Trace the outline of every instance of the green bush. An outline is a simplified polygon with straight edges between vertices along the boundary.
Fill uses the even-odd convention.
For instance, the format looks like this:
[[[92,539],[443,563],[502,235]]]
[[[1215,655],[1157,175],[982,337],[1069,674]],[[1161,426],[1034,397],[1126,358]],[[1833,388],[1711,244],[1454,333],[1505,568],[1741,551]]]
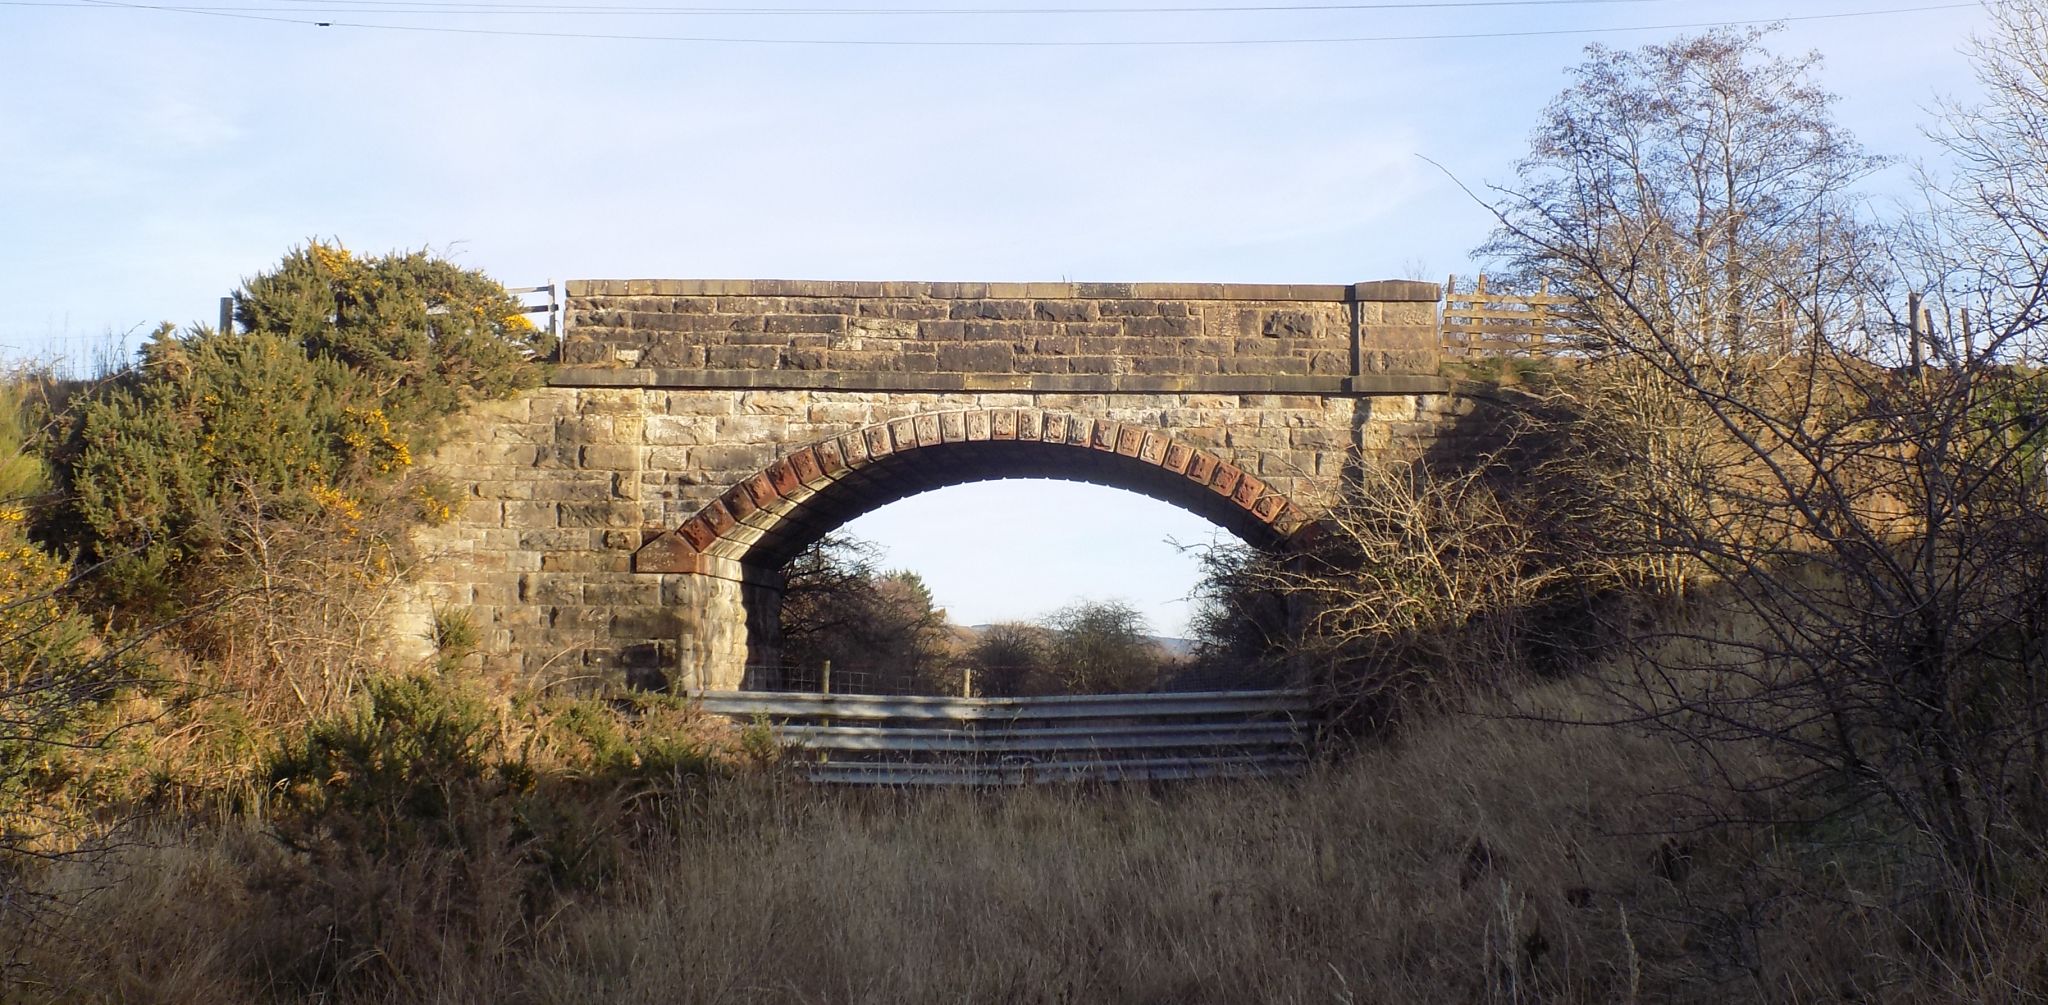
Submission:
[[[453,813],[461,796],[488,781],[523,780],[523,773],[508,767],[497,755],[499,745],[488,706],[480,696],[428,675],[371,678],[365,703],[347,714],[316,722],[268,764],[267,777],[277,807],[286,816],[325,826],[363,846],[388,847],[423,839],[429,843],[459,844]]]
[[[138,365],[73,401],[69,442],[56,453],[74,502],[52,525],[52,536],[91,559],[109,561],[110,600],[136,614],[164,614],[209,588],[236,582],[235,556],[261,545],[251,540],[263,522],[279,519],[355,535],[368,514],[403,509],[414,516],[445,516],[449,503],[423,485],[400,507],[401,484],[416,455],[431,446],[446,421],[472,400],[505,395],[538,382],[540,370],[531,358],[547,344],[496,282],[417,252],[362,259],[337,246],[316,243],[290,253],[275,271],[251,279],[236,299],[241,332],[159,330],[141,351]]]
[[[535,373],[525,360],[552,351],[552,338],[527,321],[519,304],[498,284],[479,273],[417,251],[361,259],[338,245],[315,242],[289,253],[276,270],[250,280],[236,298],[236,321],[248,331],[275,334],[302,346],[309,355],[337,360],[382,390],[382,404],[393,423],[410,430],[416,422],[428,426],[460,409],[470,397],[500,397],[532,384]]]

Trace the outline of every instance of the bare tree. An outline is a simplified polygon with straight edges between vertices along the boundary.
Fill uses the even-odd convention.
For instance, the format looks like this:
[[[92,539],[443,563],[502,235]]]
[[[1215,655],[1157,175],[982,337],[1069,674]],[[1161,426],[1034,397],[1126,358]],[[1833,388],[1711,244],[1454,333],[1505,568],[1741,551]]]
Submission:
[[[1958,326],[1930,330],[1924,314],[1884,324],[1856,309],[1895,301],[1882,269],[1899,258],[1860,217],[1849,186],[1873,164],[1832,121],[1806,61],[1770,58],[1756,34],[1715,33],[1621,55],[1598,50],[1546,117],[1518,187],[1503,191],[1492,249],[1526,271],[1546,271],[1581,301],[1570,318],[1584,362],[1557,385],[1587,420],[1576,424],[1593,477],[1612,488],[1616,550],[1685,565],[1699,577],[1694,616],[1637,638],[1628,717],[1670,727],[1711,754],[1748,742],[1768,749],[1770,768],[1727,772],[1739,784],[1796,785],[1827,812],[1876,804],[1978,895],[1997,890],[2006,853],[2037,841],[2043,791],[2048,527],[2039,465],[2044,394],[2038,371],[2006,364],[2031,357],[2042,278],[2036,250],[2000,259],[2003,311],[1977,320],[1975,348]],[[2040,106],[2025,88],[2007,91],[2001,114],[1966,120],[1949,135],[1979,158],[1976,226],[2022,249],[2045,163],[2009,125],[2039,122]],[[1989,80],[2041,81],[2014,66],[2041,28],[2035,4],[1991,48]]]
[[[1046,615],[1041,622],[1050,633],[1050,671],[1060,690],[1075,694],[1146,690],[1157,682],[1165,656],[1149,635],[1144,615],[1122,599],[1102,600],[1075,601]]]
[[[1029,694],[1045,688],[1050,669],[1053,644],[1052,633],[1041,625],[1019,622],[1003,622],[990,625],[980,631],[968,653],[982,693],[995,696],[1012,696]]]

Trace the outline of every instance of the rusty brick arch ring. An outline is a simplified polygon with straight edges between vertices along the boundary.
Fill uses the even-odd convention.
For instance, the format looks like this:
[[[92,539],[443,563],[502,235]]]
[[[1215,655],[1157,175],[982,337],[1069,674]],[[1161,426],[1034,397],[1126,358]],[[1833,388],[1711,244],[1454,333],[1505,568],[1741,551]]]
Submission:
[[[802,447],[741,482],[678,526],[646,543],[634,554],[633,570],[648,573],[700,573],[739,578],[741,566],[775,570],[803,548],[854,517],[910,495],[955,484],[1001,477],[1046,477],[1085,481],[1135,491],[1196,512],[1259,547],[1280,547],[1313,524],[1308,514],[1260,479],[1207,450],[1186,443],[1157,427],[1028,408],[930,412],[861,428]]]

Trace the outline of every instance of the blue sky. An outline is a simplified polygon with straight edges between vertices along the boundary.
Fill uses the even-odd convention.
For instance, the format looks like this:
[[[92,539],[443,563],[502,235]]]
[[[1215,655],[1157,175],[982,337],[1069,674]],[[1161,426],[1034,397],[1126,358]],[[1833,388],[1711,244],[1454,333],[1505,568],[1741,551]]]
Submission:
[[[1622,47],[1671,38],[1672,28],[1588,34],[1582,30],[1918,7],[1912,0],[1634,0],[1442,9],[1032,16],[694,15],[615,11],[516,12],[544,0],[507,0],[491,13],[386,0],[189,0],[212,14],[80,0],[0,5],[0,243],[0,355],[81,358],[163,322],[210,320],[217,298],[309,236],[334,237],[361,251],[432,247],[515,286],[555,279],[623,277],[1308,282],[1469,274],[1489,218],[1457,185],[1506,180],[1537,115],[1589,41]],[[918,570],[960,622],[1034,617],[1077,596],[1129,598],[1166,634],[1181,630],[1193,567],[1163,539],[1207,540],[1209,525],[1144,499],[1059,483],[996,483],[935,492],[869,515],[852,529],[889,547],[889,563]],[[1966,8],[1790,23],[1774,47],[1820,50],[1840,118],[1877,152],[1925,154],[1918,132],[1933,97],[1972,91],[1962,45],[1982,14]],[[1298,45],[1007,47],[776,45],[559,37],[566,34],[928,41],[1222,40],[1559,31],[1572,34]],[[1054,5],[1048,0],[949,0],[948,9]],[[847,7],[937,5],[931,0],[841,0]],[[1016,527],[1004,553],[975,529]],[[1194,6],[1177,0],[1118,0],[1113,6]]]

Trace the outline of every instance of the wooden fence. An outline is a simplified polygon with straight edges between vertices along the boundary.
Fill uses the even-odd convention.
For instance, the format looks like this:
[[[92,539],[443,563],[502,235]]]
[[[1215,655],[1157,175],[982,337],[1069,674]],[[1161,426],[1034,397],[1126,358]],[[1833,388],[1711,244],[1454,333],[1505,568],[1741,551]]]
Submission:
[[[917,697],[745,691],[701,692],[696,695],[705,710],[747,721],[765,721],[816,781],[853,784],[914,785],[948,784],[989,785],[1063,781],[1159,780],[1294,773],[1306,766],[1312,731],[1312,703],[1307,690],[1265,690],[994,698]]]
[[[1536,294],[1508,294],[1487,290],[1487,276],[1479,275],[1470,291],[1458,292],[1458,277],[1452,274],[1445,283],[1441,326],[1443,355],[1447,358],[1463,358],[1509,356],[1541,356],[1558,350],[1556,319],[1550,308],[1569,302],[1569,298],[1550,293],[1547,278]]]

